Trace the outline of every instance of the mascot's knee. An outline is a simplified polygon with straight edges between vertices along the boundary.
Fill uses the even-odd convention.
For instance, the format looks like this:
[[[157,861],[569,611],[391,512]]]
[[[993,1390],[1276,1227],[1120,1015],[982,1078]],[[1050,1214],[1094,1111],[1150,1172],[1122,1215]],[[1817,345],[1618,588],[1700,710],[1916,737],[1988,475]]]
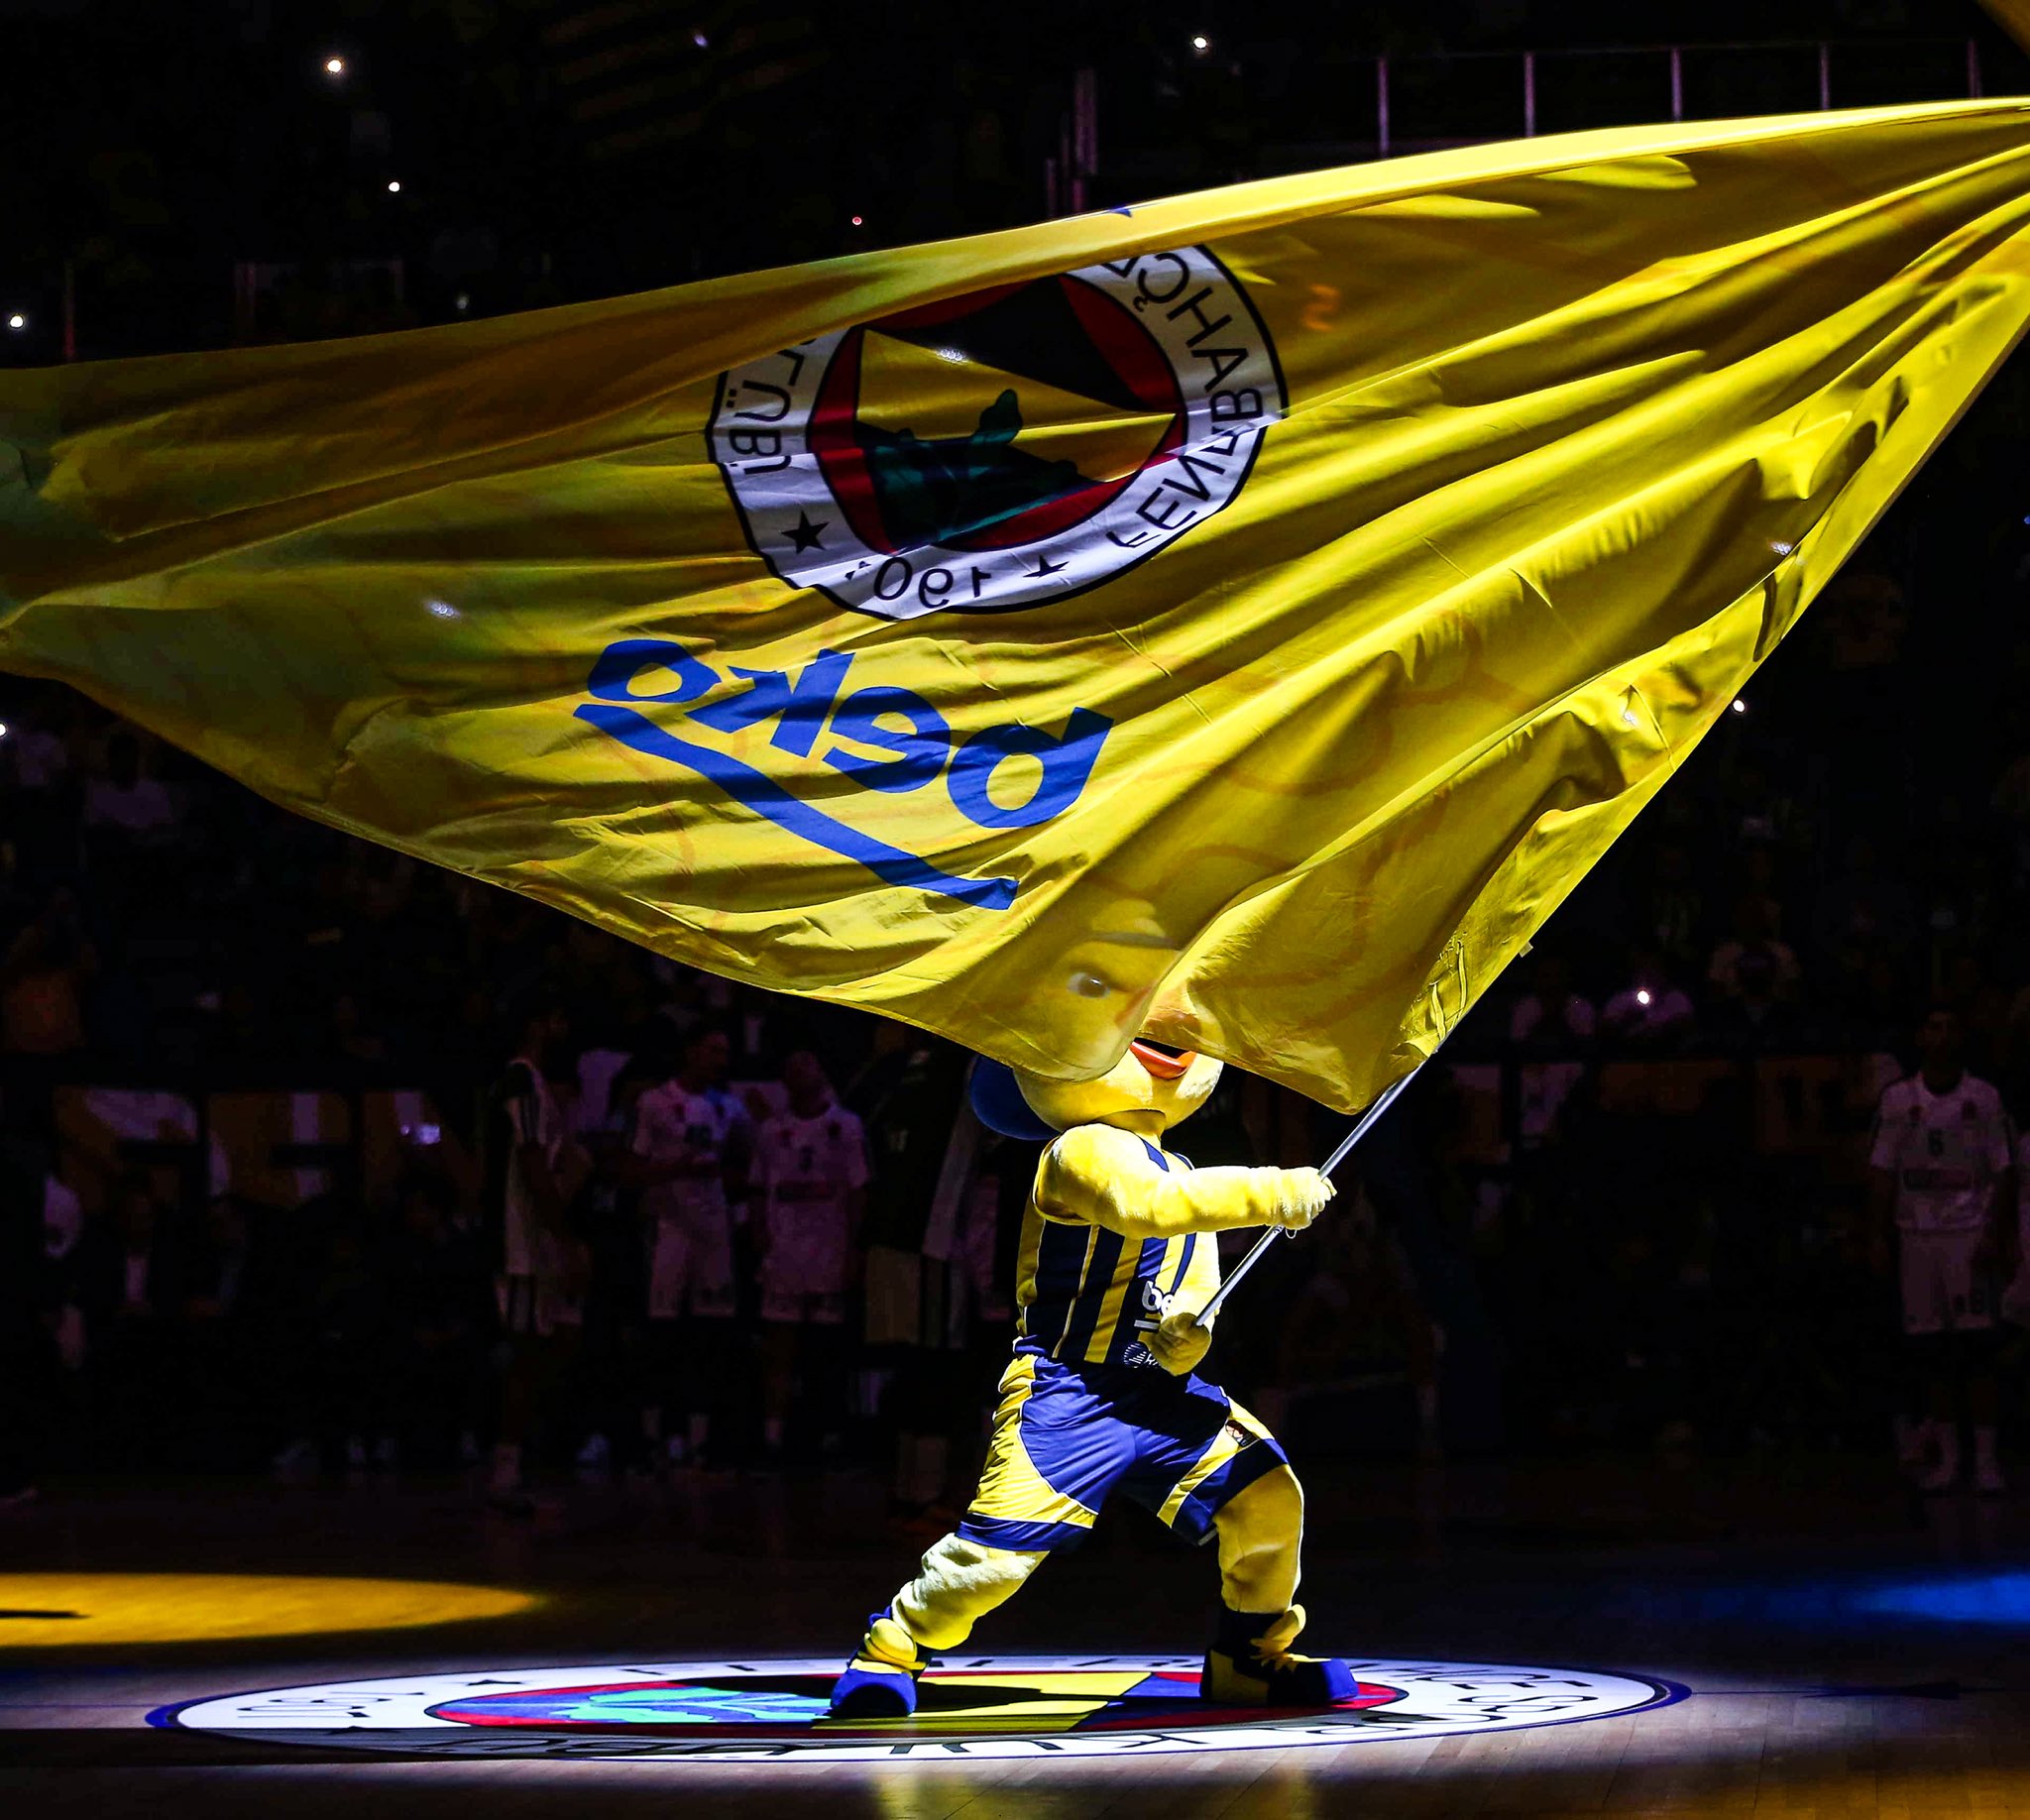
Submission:
[[[925,1557],[926,1570],[955,1593],[973,1592],[983,1596],[999,1597],[1023,1583],[1045,1556],[1042,1552],[1014,1551],[974,1542],[953,1534],[939,1542]]]
[[[1240,1492],[1222,1508],[1215,1521],[1224,1549],[1231,1554],[1242,1555],[1280,1550],[1292,1545],[1302,1535],[1303,1495],[1296,1476],[1287,1465],[1281,1465]]]
[[[955,1535],[944,1537],[924,1555],[919,1574],[895,1601],[896,1614],[926,1648],[949,1648],[963,1640],[975,1622],[1014,1593],[1045,1558],[1044,1553],[1007,1550],[972,1542]]]
[[[1222,1601],[1229,1611],[1253,1614],[1283,1613],[1293,1607],[1299,1576],[1302,1495],[1294,1475],[1283,1466],[1235,1495],[1216,1517]]]

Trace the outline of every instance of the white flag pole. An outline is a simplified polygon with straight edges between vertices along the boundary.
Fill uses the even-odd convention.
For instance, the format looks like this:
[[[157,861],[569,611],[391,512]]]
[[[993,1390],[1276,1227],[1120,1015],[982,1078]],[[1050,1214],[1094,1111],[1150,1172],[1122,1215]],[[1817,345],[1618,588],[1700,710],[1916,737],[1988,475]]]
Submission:
[[[1364,1111],[1345,1137],[1322,1166],[1321,1173],[1330,1176],[1414,1078],[1422,1065],[1393,1083]],[[1197,1316],[1198,1324],[1208,1326],[1225,1298],[1259,1261],[1276,1240],[1291,1229],[1273,1226],[1265,1232],[1222,1283],[1218,1290]]]

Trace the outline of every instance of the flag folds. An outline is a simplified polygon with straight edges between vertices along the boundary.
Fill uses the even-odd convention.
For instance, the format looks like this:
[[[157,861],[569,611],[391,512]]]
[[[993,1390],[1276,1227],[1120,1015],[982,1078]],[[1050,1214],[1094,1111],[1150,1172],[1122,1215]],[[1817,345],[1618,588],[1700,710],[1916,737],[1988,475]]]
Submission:
[[[895,1014],[1046,1075],[1096,1073],[1144,1029],[1354,1107],[1427,1054],[1696,742],[2016,341],[2030,310],[2030,102],[2003,101],[1577,134],[1280,179],[979,237],[422,332],[0,375],[0,666],[66,680],[295,810],[539,898],[717,973]]]

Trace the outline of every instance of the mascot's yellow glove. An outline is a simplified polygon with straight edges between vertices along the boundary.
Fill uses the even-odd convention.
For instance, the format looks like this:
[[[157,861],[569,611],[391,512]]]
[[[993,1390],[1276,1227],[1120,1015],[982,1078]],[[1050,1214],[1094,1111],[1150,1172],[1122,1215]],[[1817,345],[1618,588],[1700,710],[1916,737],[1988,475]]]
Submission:
[[[1273,1203],[1267,1210],[1266,1223],[1292,1229],[1306,1228],[1335,1196],[1335,1186],[1328,1177],[1312,1167],[1289,1170],[1259,1171],[1254,1173],[1277,1178]]]
[[[1189,1375],[1204,1358],[1211,1342],[1211,1326],[1199,1324],[1196,1310],[1179,1309],[1167,1315],[1153,1332],[1146,1334],[1144,1343],[1158,1364],[1168,1373],[1179,1376]]]

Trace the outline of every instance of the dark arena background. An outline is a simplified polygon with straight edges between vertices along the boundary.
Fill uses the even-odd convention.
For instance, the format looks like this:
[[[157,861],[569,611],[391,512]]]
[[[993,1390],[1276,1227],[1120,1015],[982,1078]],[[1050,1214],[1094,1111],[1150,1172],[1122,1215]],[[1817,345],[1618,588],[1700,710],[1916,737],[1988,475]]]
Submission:
[[[1197,1697],[1210,1565],[1125,1505],[929,1673],[914,1721],[828,1724],[825,1700],[868,1614],[965,1501],[1006,1349],[1017,1224],[1035,1151],[1004,1145],[957,1227],[940,1192],[969,1057],[894,1023],[728,985],[516,897],[294,818],[61,687],[0,678],[0,1815],[851,1812],[883,1815],[2000,1816],[2030,1813],[2030,1277],[2004,1288],[1982,1370],[1952,1370],[1903,1338],[1888,1171],[1870,1169],[1878,1102],[1898,1080],[1991,1082],[2000,1144],[2030,1107],[2030,359],[2015,355],[1713,734],[1353,1156],[1334,1205],[1234,1294],[1208,1368],[1284,1435],[1306,1483],[1306,1643],[1346,1654],[1360,1690],[1328,1711],[1227,1709]],[[1438,0],[922,4],[917,0],[0,0],[0,107],[11,158],[0,221],[0,365],[26,367],[440,324],[1025,223],[1236,181],[1539,133],[2030,91],[2030,60],[1972,0]],[[825,1084],[861,1121],[868,1175],[840,1320],[767,1321],[746,1237],[723,1308],[664,1294],[632,1119],[672,1082],[746,1117]],[[508,1343],[492,1279],[505,1073],[536,1063],[563,1119],[587,1267],[580,1320],[533,1349]],[[1316,1163],[1344,1121],[1233,1072],[1187,1135],[1196,1163]],[[2019,1171],[1993,1168],[1996,1227],[2016,1225]]]

